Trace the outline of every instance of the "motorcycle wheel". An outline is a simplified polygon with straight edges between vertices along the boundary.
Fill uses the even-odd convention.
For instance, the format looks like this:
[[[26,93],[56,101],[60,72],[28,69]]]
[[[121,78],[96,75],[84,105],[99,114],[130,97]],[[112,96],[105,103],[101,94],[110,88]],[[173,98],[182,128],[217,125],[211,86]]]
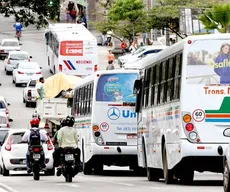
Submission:
[[[72,175],[69,173],[67,173],[66,176],[66,182],[72,182]]]

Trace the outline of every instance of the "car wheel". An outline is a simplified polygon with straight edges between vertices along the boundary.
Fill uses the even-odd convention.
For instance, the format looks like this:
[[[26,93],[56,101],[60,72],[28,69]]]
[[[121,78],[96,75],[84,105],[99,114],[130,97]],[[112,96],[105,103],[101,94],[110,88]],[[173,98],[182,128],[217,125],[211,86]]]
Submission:
[[[23,96],[23,103],[25,103],[26,102]]]
[[[10,75],[11,73],[11,72],[6,70],[6,75]]]
[[[9,170],[6,169],[4,163],[3,166],[2,172],[3,176],[9,176]]]
[[[29,102],[26,101],[25,104],[26,107],[29,107]]]
[[[15,81],[12,76],[12,83],[15,84]]]
[[[4,174],[3,173],[2,167],[0,165],[0,175]]]

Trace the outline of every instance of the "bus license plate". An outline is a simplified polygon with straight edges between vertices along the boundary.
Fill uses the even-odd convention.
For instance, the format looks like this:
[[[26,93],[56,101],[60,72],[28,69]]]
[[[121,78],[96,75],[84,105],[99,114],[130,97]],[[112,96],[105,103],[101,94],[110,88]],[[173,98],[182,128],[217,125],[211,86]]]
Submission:
[[[136,139],[137,137],[137,135],[135,134],[127,134],[127,139]]]
[[[66,154],[65,157],[65,161],[73,161],[74,159],[74,158],[73,154]]]
[[[33,159],[40,159],[40,154],[33,154]]]

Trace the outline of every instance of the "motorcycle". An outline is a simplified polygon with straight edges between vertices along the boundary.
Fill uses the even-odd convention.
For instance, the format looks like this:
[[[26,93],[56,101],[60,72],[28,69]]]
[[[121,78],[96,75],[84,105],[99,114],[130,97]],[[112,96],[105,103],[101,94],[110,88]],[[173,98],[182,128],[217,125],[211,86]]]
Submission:
[[[68,182],[72,182],[72,178],[77,174],[74,174],[75,166],[75,156],[79,154],[77,154],[75,153],[74,148],[68,147],[66,149],[65,147],[62,155],[61,153],[62,165],[62,174],[65,178],[67,183]]]
[[[42,146],[31,146],[29,150],[30,150],[30,162],[33,174],[34,181],[35,180],[39,180],[40,178],[41,165],[43,160],[42,158],[42,154],[44,157],[44,152]]]

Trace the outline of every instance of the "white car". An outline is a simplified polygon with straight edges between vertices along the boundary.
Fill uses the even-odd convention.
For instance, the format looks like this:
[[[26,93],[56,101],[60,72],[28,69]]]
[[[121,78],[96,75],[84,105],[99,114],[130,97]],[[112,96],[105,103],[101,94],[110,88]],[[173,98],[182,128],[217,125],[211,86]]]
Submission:
[[[4,138],[0,153],[0,167],[1,171],[0,171],[3,175],[4,176],[9,176],[9,171],[12,170],[16,171],[19,170],[26,170],[26,155],[28,148],[28,144],[26,143],[21,143],[23,135],[28,130],[26,129],[11,129]],[[43,149],[45,153],[46,163],[46,167],[47,171],[44,173],[47,175],[54,175],[55,173],[55,169],[53,165],[53,157],[54,147],[50,139],[50,137],[46,144],[43,144]]]
[[[23,103],[25,103],[25,106],[28,107],[29,107],[30,104],[34,104],[36,107],[36,98],[37,94],[36,85],[36,80],[31,79],[27,84],[28,85],[24,88],[23,93]]]
[[[8,119],[8,120],[12,122],[13,121],[10,117],[9,109],[8,106],[10,106],[10,103],[7,103],[6,99],[2,96],[0,96],[0,113],[3,113],[1,112],[5,113]]]
[[[8,57],[5,58],[4,63],[5,67],[6,75],[8,75],[12,73],[14,69],[15,66],[16,68],[17,63],[21,61],[30,62],[30,60],[32,57],[33,56],[29,56],[28,52],[24,51],[10,51]]]
[[[27,84],[30,79],[40,79],[38,78],[42,77],[41,67],[39,67],[38,63],[34,62],[19,62],[14,68],[13,73],[12,80],[16,87],[22,84]]]
[[[167,46],[156,44],[158,45],[146,46],[140,47],[140,48],[136,50],[133,54],[130,54],[118,57],[118,64],[122,67],[125,63],[138,60],[139,59],[149,54],[157,53],[166,48]]]
[[[8,122],[12,122],[12,119],[8,120],[7,116],[6,115],[4,112],[0,112],[0,129],[3,128],[10,128],[10,123]]]
[[[9,52],[12,51],[20,51],[20,45],[18,40],[16,39],[3,39],[0,46],[0,58],[3,59],[8,56]]]

